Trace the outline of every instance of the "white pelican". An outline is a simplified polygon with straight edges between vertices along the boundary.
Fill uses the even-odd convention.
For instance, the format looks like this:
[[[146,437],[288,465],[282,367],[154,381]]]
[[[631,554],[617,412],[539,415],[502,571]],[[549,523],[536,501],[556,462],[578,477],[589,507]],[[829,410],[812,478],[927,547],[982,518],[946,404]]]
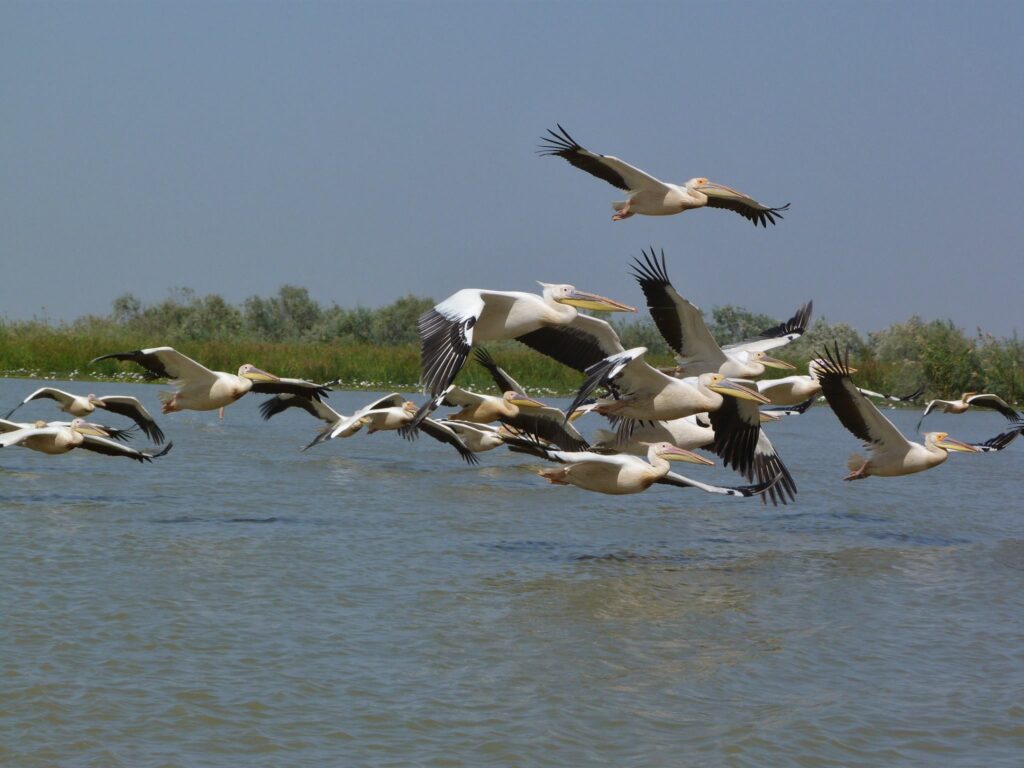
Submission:
[[[723,350],[713,337],[705,324],[702,311],[678,293],[668,278],[664,250],[659,261],[652,248],[650,252],[643,251],[643,260],[636,258],[633,265],[634,275],[644,293],[651,316],[661,335],[674,353],[685,375],[694,376],[707,372],[721,373],[729,378],[756,379],[764,373],[766,366],[791,370],[795,366],[767,355],[764,349],[757,348],[758,340],[733,345],[729,350]],[[787,342],[786,337],[796,338],[804,330],[800,326],[799,331],[770,337],[770,343],[775,347]],[[804,314],[809,317],[809,302],[805,314],[802,307],[790,322],[767,330],[762,335],[772,333],[794,323]]]
[[[153,378],[171,379],[177,391],[159,393],[164,414],[182,410],[217,410],[234,402],[250,391],[271,394],[286,393],[299,394],[316,401],[327,395],[329,388],[300,379],[281,378],[261,370],[248,363],[241,366],[237,375],[208,369],[171,347],[158,347],[129,352],[108,354],[95,358],[92,362],[108,359],[133,361],[146,369]]]
[[[951,401],[935,399],[928,402],[917,425],[918,431],[924,418],[934,411],[939,411],[952,414],[962,414],[971,406],[995,410],[1005,417],[1009,422],[1019,422],[1023,420],[1021,415],[1001,398],[993,394],[982,394],[970,392],[962,393],[961,399]]]
[[[416,404],[407,400],[399,393],[391,393],[357,410],[351,415],[340,419],[322,431],[304,450],[327,440],[351,436],[362,426],[369,426],[368,433],[400,429],[411,421],[416,411]]]
[[[819,374],[821,361],[813,358],[808,364],[808,374],[791,376],[775,379],[762,379],[757,381],[756,385],[759,392],[769,398],[772,406],[803,406],[807,400],[817,398],[821,393]],[[861,393],[871,397],[897,402],[910,402],[921,395],[924,388],[919,388],[908,395],[903,396],[881,393],[859,387]],[[851,367],[850,374],[855,373],[856,369]]]
[[[505,444],[507,438],[517,436],[504,425],[498,427],[488,424],[465,422],[449,419],[444,419],[437,422],[457,434],[469,450],[475,453],[490,451]],[[425,424],[433,420],[425,419],[423,423]]]
[[[135,426],[126,429],[121,429],[100,424],[88,422],[80,418],[81,427],[94,434],[106,436],[111,439],[124,442],[132,439]],[[19,429],[37,427],[41,422],[15,422],[0,418],[0,433],[10,432]],[[71,421],[51,421],[42,423],[48,427],[71,427]]]
[[[462,289],[421,315],[418,326],[421,343],[422,384],[431,399],[421,407],[411,427],[438,405],[436,399],[449,387],[466,362],[471,348],[475,343],[496,340],[519,339],[546,328],[567,325],[579,317],[576,307],[598,311],[636,311],[634,308],[594,294],[581,291],[570,285],[541,283],[543,295],[479,289]]]
[[[841,361],[837,346],[834,355],[827,349],[819,376],[826,399],[844,427],[863,442],[869,453],[868,459],[856,453],[847,462],[851,472],[843,480],[858,480],[874,475],[887,477],[907,475],[923,471],[939,465],[946,460],[949,451],[979,452],[979,448],[951,438],[944,432],[929,432],[924,435],[924,444],[908,441],[899,431],[852,382],[845,360]]]
[[[74,420],[65,426],[49,426],[46,422],[38,421],[32,425],[0,433],[0,448],[17,445],[51,455],[56,455],[66,453],[76,448],[81,448],[106,455],[127,457],[140,462],[146,462],[166,454],[172,447],[173,443],[168,442],[160,452],[153,454],[142,452],[108,438],[106,433],[94,425],[90,425],[79,418]]]
[[[589,446],[581,434],[565,420],[562,412],[518,392],[508,391],[499,398],[462,389],[453,385],[445,394],[441,405],[462,407],[460,411],[447,417],[451,420],[486,424],[497,420],[517,431],[532,434],[565,450],[584,450]]]
[[[692,178],[682,186],[661,181],[615,157],[598,154],[583,148],[558,124],[561,135],[548,129],[549,137],[540,137],[545,144],[538,149],[538,154],[562,157],[573,165],[629,193],[629,200],[613,202],[613,221],[623,220],[635,214],[650,215],[669,215],[704,206],[732,210],[757,225],[775,224],[782,211],[788,210],[789,204],[774,208],[763,205],[748,196],[726,186],[711,182],[705,178]]]
[[[57,402],[60,410],[70,414],[74,417],[86,417],[98,408],[122,415],[134,421],[155,444],[164,442],[164,434],[150,414],[135,397],[114,395],[98,396],[91,394],[84,396],[76,395],[51,387],[43,387],[32,393],[6,414],[3,418],[9,418],[19,407],[33,400],[47,398]]]
[[[325,402],[311,399],[302,395],[287,393],[281,393],[262,402],[259,407],[260,412],[264,420],[268,420],[277,414],[291,408],[295,408],[303,410],[326,424],[321,434],[328,434],[341,422],[349,418],[335,410]],[[364,421],[356,420],[349,423],[347,427],[334,437],[345,438],[350,437],[363,427]]]
[[[706,492],[737,496],[749,496],[765,492],[770,484],[729,488],[702,483],[671,472],[670,461],[677,460],[707,465],[713,462],[666,442],[650,444],[645,459],[625,454],[601,454],[588,451],[580,452],[555,451],[525,440],[508,442],[513,451],[525,452],[565,466],[559,468],[539,470],[539,474],[553,484],[570,484],[589,491],[617,495],[640,493],[656,483],[697,488]]]

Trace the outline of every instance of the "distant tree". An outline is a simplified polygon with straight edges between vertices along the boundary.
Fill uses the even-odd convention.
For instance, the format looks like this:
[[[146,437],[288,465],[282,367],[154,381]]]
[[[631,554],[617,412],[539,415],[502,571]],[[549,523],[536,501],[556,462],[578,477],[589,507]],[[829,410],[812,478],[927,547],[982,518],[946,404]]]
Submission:
[[[743,308],[732,305],[727,305],[712,308],[712,322],[707,324],[712,335],[720,345],[726,345],[757,336],[762,330],[777,325],[780,321],[765,314],[753,313]]]
[[[372,324],[372,339],[375,344],[391,345],[417,342],[419,338],[417,324],[418,317],[435,304],[433,299],[414,296],[410,294],[399,299],[375,312]]]
[[[143,306],[141,301],[131,293],[124,293],[113,300],[112,309],[112,319],[115,324],[127,326],[138,320],[141,315],[143,310]]]

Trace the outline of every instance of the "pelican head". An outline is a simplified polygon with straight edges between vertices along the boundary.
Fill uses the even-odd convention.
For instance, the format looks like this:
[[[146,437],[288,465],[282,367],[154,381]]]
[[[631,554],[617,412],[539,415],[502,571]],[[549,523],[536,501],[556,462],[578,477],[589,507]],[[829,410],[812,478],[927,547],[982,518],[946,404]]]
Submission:
[[[516,406],[520,408],[546,408],[545,404],[522,393],[510,390],[503,393],[503,400],[508,403]]]
[[[691,451],[681,448],[667,441],[652,443],[641,442],[641,445],[648,447],[648,449],[661,458],[670,461],[674,460],[697,464],[714,466],[714,462],[703,457]]]
[[[405,401],[402,405],[403,411],[414,414],[418,408],[416,404],[412,401]]]
[[[948,451],[965,452],[980,452],[978,448],[949,437],[947,432],[932,432],[925,435],[926,443],[930,442],[936,446],[944,449]]]
[[[750,354],[750,361],[759,363],[765,366],[786,370],[794,370],[795,366],[782,360],[769,356],[762,351],[755,351]]]
[[[708,388],[719,394],[766,404],[771,400],[755,390],[739,384],[718,373],[701,374],[698,380]]]
[[[537,281],[543,289],[544,295],[555,302],[593,311],[618,312],[636,312],[636,308],[626,305],[596,294],[580,291],[570,284],[548,284]]]
[[[76,418],[69,423],[69,428],[81,434],[102,437],[109,437],[109,433],[98,425],[89,423],[80,418]],[[41,424],[45,427],[45,423],[37,422],[37,425]]]
[[[238,369],[238,377],[245,378],[255,381],[272,382],[280,381],[280,378],[275,375],[262,370],[247,362]]]

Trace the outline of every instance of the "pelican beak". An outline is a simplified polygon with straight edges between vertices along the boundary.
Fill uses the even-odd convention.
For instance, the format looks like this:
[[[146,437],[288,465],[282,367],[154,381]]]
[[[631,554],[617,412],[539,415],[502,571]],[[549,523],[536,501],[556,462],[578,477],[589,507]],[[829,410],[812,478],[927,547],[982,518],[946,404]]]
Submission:
[[[761,411],[759,413],[759,417],[760,423],[768,423],[775,422],[781,420],[781,417],[778,415],[773,413]]]
[[[786,370],[795,370],[795,366],[779,359],[763,355],[759,362],[766,366]]]
[[[699,191],[720,198],[730,198],[734,199],[747,198],[743,194],[727,186],[709,181],[696,189]]]
[[[89,423],[83,423],[74,427],[74,430],[84,435],[103,437],[110,437],[109,433],[97,425]]]
[[[724,379],[716,384],[709,385],[710,389],[720,394],[733,397],[752,401],[764,404],[771,400],[757,391],[737,383],[729,379]]]
[[[576,290],[566,298],[557,299],[561,303],[571,305],[576,307],[593,311],[618,312],[636,312],[636,308],[596,294]]]
[[[531,408],[538,409],[547,407],[545,404],[522,393],[518,392],[514,392],[514,397],[509,398],[507,402],[508,402],[521,408]]]
[[[714,462],[691,451],[676,447],[672,448],[658,453],[667,460],[674,460],[703,465],[714,466]]]
[[[272,382],[281,381],[278,376],[254,367],[252,370],[245,372],[242,376],[253,381]]]
[[[978,448],[947,436],[936,441],[936,445],[949,451],[964,452],[980,452]]]

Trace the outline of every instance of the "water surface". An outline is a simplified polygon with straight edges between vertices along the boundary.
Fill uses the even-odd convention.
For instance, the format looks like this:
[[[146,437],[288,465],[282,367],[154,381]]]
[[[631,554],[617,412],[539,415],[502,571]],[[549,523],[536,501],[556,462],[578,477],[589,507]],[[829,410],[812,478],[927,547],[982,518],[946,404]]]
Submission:
[[[178,413],[159,419],[175,449],[149,466],[78,451],[58,458],[14,448],[0,450],[0,764],[22,766],[789,766],[1020,766],[1024,760],[1024,521],[1021,509],[1024,440],[995,455],[955,455],[943,466],[914,477],[842,483],[847,456],[859,446],[824,407],[769,428],[801,491],[795,504],[780,508],[667,487],[624,498],[550,486],[532,472],[537,461],[497,451],[481,455],[482,467],[466,467],[449,448],[424,438],[409,444],[392,433],[362,434],[302,452],[317,426],[306,413],[287,412],[264,424],[249,395],[218,420],[215,413]],[[1004,426],[997,414],[933,415],[926,424],[970,441],[991,437]],[[135,393],[156,414],[156,386],[53,383],[68,390]],[[5,411],[40,383],[0,379],[0,410]],[[335,392],[329,401],[345,413],[373,398],[373,393]],[[54,404],[37,401],[17,412],[25,420],[56,417]],[[729,471],[686,466],[682,471],[712,481],[737,482]],[[911,433],[917,412],[888,412],[898,426]]]

